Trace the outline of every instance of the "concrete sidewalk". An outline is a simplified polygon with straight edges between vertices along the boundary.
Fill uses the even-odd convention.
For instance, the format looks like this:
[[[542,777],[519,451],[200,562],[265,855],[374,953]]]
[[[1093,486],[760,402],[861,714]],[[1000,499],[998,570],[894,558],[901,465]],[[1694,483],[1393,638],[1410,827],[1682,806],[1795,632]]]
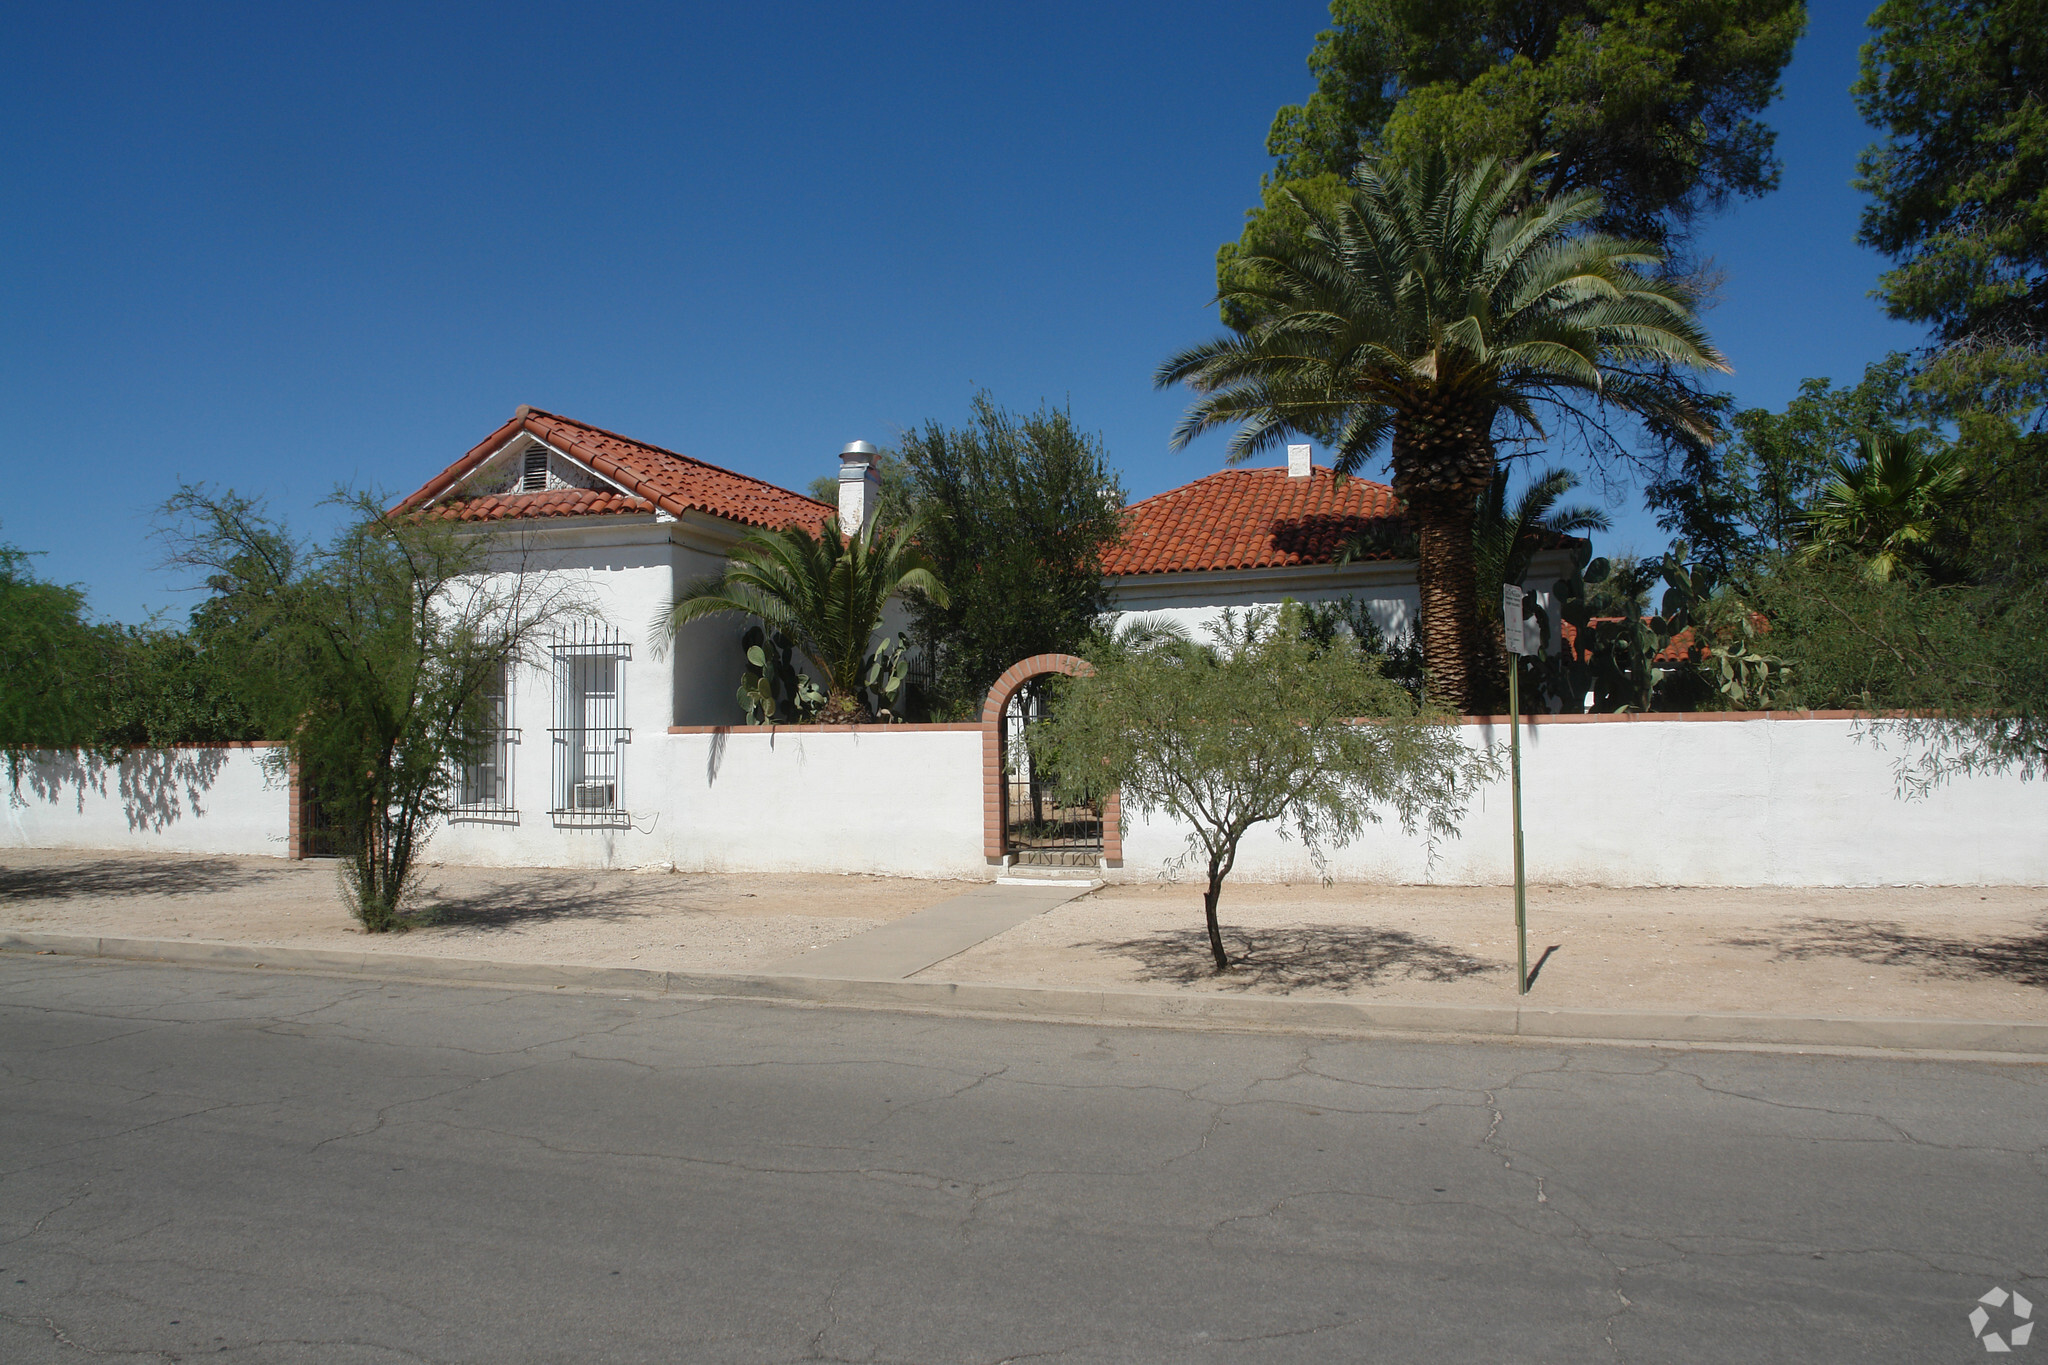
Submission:
[[[900,981],[984,942],[1025,921],[1087,893],[1091,883],[1001,884],[985,885],[904,918],[769,965],[765,974],[876,981]]]
[[[2048,1064],[2048,1023],[1989,1020],[1878,1018],[1420,1004],[1338,999],[1298,999],[1070,989],[916,980],[864,980],[818,976],[696,972],[451,958],[389,952],[357,952],[173,940],[132,939],[0,930],[0,952],[95,957],[207,967],[306,971],[359,978],[764,1001],[1041,1021],[1298,1033],[1338,1037],[1437,1036],[1557,1043],[1622,1043],[1915,1054]]]

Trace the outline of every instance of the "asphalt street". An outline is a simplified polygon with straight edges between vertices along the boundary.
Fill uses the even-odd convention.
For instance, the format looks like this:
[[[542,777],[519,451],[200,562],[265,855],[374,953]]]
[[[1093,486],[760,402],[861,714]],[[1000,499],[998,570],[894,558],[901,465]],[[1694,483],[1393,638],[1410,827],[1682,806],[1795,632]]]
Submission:
[[[1720,1052],[1372,1041],[988,1021],[764,1005],[386,983],[12,955],[0,961],[0,1361],[589,1362],[1966,1361],[1987,1356],[1968,1315],[1994,1285],[2048,1305],[2048,1069],[2033,1066]],[[2048,1328],[2008,1358],[2048,1357]],[[2020,1326],[2009,1298],[1983,1330]]]

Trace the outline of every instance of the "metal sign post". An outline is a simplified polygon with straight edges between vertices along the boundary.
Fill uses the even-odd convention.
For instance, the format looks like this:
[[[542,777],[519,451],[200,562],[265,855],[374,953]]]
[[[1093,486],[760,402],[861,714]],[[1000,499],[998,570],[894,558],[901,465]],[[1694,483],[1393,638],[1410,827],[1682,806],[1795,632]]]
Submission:
[[[1511,798],[1513,829],[1514,894],[1518,960],[1518,995],[1528,992],[1528,972],[1526,918],[1526,897],[1521,799],[1521,770],[1519,752],[1519,656],[1529,652],[1523,612],[1523,590],[1515,585],[1503,589],[1502,610],[1509,679],[1511,778]]]

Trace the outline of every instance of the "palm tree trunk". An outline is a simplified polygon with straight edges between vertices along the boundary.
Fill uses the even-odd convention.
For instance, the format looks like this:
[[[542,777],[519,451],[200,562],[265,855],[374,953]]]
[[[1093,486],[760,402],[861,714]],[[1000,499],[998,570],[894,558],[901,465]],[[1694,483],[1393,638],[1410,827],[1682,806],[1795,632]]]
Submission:
[[[1477,498],[1490,484],[1497,465],[1491,435],[1494,412],[1463,409],[1454,397],[1442,396],[1397,420],[1391,449],[1394,493],[1403,500],[1418,536],[1419,628],[1429,689],[1442,703],[1468,715],[1485,700],[1485,676],[1480,656],[1473,537]]]
[[[1407,506],[1418,532],[1419,627],[1429,690],[1438,700],[1462,713],[1470,713],[1484,688],[1476,657],[1477,629],[1472,532],[1475,495],[1453,492],[1410,498]]]

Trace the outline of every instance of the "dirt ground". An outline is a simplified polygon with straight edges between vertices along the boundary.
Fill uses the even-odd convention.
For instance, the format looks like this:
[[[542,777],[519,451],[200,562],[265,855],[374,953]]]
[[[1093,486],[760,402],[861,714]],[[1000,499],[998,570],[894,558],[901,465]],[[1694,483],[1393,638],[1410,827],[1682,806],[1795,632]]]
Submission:
[[[965,883],[841,875],[751,875],[433,867],[423,875],[413,930],[372,936],[357,929],[339,898],[336,864],[331,861],[12,849],[0,851],[0,928],[599,965],[634,965],[663,970],[750,971],[925,908],[968,889]]]
[[[0,849],[0,928],[684,970],[752,971],[931,906],[974,884],[861,876],[704,874],[433,867],[424,878],[417,927],[405,934],[363,935],[341,907],[334,864],[271,859]],[[1529,891],[1530,959],[1537,969],[1529,1004],[1583,1007],[1979,1019],[2048,1019],[2048,888],[1965,888],[1689,890],[1535,887]],[[1515,1000],[1512,894],[1500,888],[1229,884],[1222,905],[1227,950],[1242,960],[1223,977],[1211,973],[1198,887],[1141,883],[1107,887],[1014,928],[920,973],[921,979],[1459,1003],[1507,1003]]]
[[[1986,1019],[2048,1019],[2048,888],[1757,889],[1713,890],[1531,887],[1528,894],[1529,956],[1535,975],[1528,1004],[1576,1007]],[[1228,884],[1219,907],[1227,952],[1243,959],[1228,975],[1215,975],[1207,946],[1199,886],[1151,884],[1111,886],[1024,923],[921,974],[932,979],[1074,987],[1119,987],[1472,1004],[1514,1001],[1515,935],[1511,889],[1485,888]]]

